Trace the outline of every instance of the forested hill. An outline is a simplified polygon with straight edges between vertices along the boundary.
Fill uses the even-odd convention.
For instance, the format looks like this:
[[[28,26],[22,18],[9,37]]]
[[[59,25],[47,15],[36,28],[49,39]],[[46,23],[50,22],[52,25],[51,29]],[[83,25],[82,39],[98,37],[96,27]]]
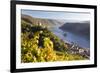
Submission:
[[[38,18],[27,15],[22,14],[21,17],[21,19],[31,24],[36,25],[40,24],[46,26],[47,27],[60,26],[64,24],[64,22],[59,20],[51,19]]]
[[[62,26],[59,28],[62,29],[64,31],[69,31],[75,34],[80,35],[83,37],[86,37],[88,40],[90,37],[90,22],[88,21],[84,21],[86,22],[80,22],[70,23],[66,23]]]

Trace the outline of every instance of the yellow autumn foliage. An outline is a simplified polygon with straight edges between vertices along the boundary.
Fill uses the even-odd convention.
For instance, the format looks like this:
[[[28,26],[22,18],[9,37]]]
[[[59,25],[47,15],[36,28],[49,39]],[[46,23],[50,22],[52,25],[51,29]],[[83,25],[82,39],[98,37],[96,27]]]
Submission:
[[[77,54],[75,55],[68,53],[67,53],[66,49],[68,49],[68,46],[63,43],[65,42],[61,41],[60,40],[57,36],[56,36],[50,32],[46,29],[43,29],[37,26],[32,26],[35,28],[35,27],[39,29],[37,30],[38,31],[34,30],[34,32],[27,27],[26,28],[25,24],[28,24],[24,22],[22,23],[22,27],[23,29],[27,28],[27,29],[23,31],[25,32],[21,32],[21,61],[22,63],[26,63],[33,62],[33,63],[38,62],[48,62],[53,61],[51,62],[56,61],[67,61],[78,60],[82,60],[87,59],[82,56]],[[39,40],[41,36],[42,41],[40,42]],[[42,46],[39,46],[39,43],[42,43]],[[29,35],[31,35],[31,38],[29,38]],[[30,30],[30,32],[28,31]]]

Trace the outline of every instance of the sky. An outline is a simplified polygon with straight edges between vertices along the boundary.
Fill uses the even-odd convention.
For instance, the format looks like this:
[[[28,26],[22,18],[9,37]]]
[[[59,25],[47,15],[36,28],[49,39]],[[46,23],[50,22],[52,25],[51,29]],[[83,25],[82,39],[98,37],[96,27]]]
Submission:
[[[66,20],[70,20],[68,21],[72,20],[75,21],[73,20],[78,21],[89,21],[90,19],[90,13],[82,12],[64,12],[58,11],[60,12],[56,11],[58,12],[52,11],[41,11],[37,10],[39,11],[33,10],[28,10],[22,9],[21,12],[21,14],[24,14],[29,15],[33,17],[39,18],[52,19],[57,19]]]

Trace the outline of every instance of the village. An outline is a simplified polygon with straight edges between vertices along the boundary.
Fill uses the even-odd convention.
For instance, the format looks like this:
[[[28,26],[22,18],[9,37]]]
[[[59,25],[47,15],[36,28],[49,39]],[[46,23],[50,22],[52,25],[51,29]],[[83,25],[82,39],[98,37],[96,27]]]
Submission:
[[[89,59],[90,55],[90,50],[87,48],[83,48],[76,44],[77,43],[72,42],[71,44],[66,43],[69,47],[70,48],[66,51],[72,54],[79,54]]]

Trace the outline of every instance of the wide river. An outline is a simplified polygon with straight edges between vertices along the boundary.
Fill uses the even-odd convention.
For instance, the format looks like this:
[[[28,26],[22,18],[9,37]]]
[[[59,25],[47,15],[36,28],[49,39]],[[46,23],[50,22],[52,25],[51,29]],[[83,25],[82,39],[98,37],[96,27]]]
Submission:
[[[69,43],[73,42],[77,44],[81,47],[86,48],[90,48],[90,40],[87,39],[83,37],[72,33],[67,31],[66,32],[62,30],[57,27],[53,27],[48,29],[51,31],[57,36],[65,42],[69,42]]]

